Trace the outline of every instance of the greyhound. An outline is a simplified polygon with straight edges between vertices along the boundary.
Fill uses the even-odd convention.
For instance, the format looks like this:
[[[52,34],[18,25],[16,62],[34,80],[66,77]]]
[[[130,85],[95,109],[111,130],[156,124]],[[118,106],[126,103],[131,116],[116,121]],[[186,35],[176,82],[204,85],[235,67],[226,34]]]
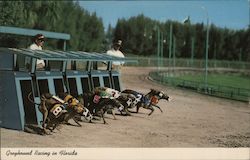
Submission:
[[[65,117],[64,121],[68,124],[70,124],[67,122],[71,119],[72,119],[79,125],[77,126],[81,126],[77,119],[77,116],[82,116],[87,120],[90,122],[91,122],[93,117],[87,108],[83,106],[83,104],[77,99],[71,95],[67,93],[61,93],[60,92],[59,97],[63,99],[66,104],[67,104],[66,109],[68,112]]]
[[[104,114],[110,109],[115,120],[116,119],[114,111],[114,108],[117,108],[121,113],[124,109],[124,107],[116,98],[120,96],[118,91],[105,87],[96,87],[92,92],[84,93],[78,97],[84,102],[84,106],[89,109],[92,114],[98,115],[103,119],[103,123],[106,124],[107,122],[105,121]]]
[[[52,97],[54,96],[48,93],[42,94],[40,99],[41,101],[41,103],[39,104],[34,102],[31,98],[32,91],[28,95],[28,100],[34,104],[38,105],[39,106],[38,108],[40,112],[41,112],[43,116],[42,124],[43,132],[44,130],[45,134],[49,134],[48,133],[46,130],[46,129],[50,129],[52,132],[60,122],[61,121],[64,119],[65,115],[67,112],[64,108],[65,108],[62,104]],[[53,127],[51,130],[50,127]],[[47,127],[46,125],[47,122]]]
[[[159,101],[159,100],[164,99],[168,101],[170,100],[169,96],[162,91],[157,90],[153,89],[149,90],[151,91],[145,95],[136,91],[128,89],[125,90],[121,92],[123,93],[132,94],[136,97],[134,101],[133,101],[129,107],[132,108],[134,105],[136,108],[136,113],[140,112],[139,111],[139,108],[143,107],[143,108],[151,110],[152,111],[148,114],[149,116],[154,112],[154,108],[152,107],[156,107],[162,112],[163,112],[161,108],[157,105]]]
[[[94,93],[98,95],[99,95],[103,94],[102,95],[104,98],[106,95],[106,98],[114,99],[118,100],[117,101],[118,104],[120,101],[120,106],[123,106],[123,110],[119,109],[120,112],[122,116],[123,114],[124,116],[123,112],[125,112],[125,115],[130,115],[129,111],[128,110],[128,106],[134,101],[136,97],[132,94],[122,93],[121,92],[111,88],[105,87],[97,87],[94,89]]]

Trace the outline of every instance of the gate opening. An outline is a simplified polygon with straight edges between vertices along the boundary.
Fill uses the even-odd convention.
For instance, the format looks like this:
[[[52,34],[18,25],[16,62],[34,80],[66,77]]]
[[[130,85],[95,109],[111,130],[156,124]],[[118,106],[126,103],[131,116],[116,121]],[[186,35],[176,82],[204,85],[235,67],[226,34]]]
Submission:
[[[104,84],[105,87],[112,88],[110,82],[110,78],[108,76],[104,76],[103,78]]]
[[[100,82],[99,77],[93,77],[93,82],[94,88],[97,87],[101,86],[100,85]]]
[[[114,85],[114,89],[120,91],[121,89],[120,90],[120,85],[118,76],[113,76]]]
[[[42,94],[46,93],[50,93],[49,90],[48,84],[48,80],[46,79],[41,79],[43,80],[38,80],[38,83],[40,96],[40,98]]]
[[[25,124],[37,124],[37,120],[36,116],[35,105],[31,102],[28,100],[28,95],[31,91],[32,93],[32,85],[31,80],[20,80],[20,84],[22,93],[22,97],[24,109],[25,115]],[[31,98],[33,99],[33,92]]]
[[[74,78],[68,78],[69,88],[70,94],[75,97],[79,96],[78,95],[77,87],[76,83],[76,79]]]
[[[90,85],[89,78],[87,77],[85,78],[81,78],[82,87],[83,93],[89,92],[91,89],[90,90]]]
[[[63,79],[54,79],[55,92],[57,96],[59,93],[64,93],[64,90]]]

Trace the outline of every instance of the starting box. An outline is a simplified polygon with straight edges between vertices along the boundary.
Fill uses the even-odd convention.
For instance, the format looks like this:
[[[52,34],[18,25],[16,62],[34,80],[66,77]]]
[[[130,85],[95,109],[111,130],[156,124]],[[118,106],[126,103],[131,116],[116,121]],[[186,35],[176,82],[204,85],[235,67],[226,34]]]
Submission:
[[[40,96],[45,93],[50,93],[54,95],[57,95],[62,92],[67,92],[76,97],[85,92],[91,91],[94,87],[103,86],[113,88],[117,90],[121,90],[120,72],[112,70],[112,61],[134,61],[126,58],[119,58],[110,56],[104,53],[91,53],[79,51],[62,51],[40,50],[21,49],[11,48],[0,48],[0,118],[0,123],[1,127],[10,128],[12,129],[23,130],[26,124],[30,124],[41,125],[42,115],[38,109],[38,105],[34,104],[28,98],[28,94],[35,103],[40,103]],[[44,68],[37,68],[36,63],[38,59],[44,60],[46,64]]]

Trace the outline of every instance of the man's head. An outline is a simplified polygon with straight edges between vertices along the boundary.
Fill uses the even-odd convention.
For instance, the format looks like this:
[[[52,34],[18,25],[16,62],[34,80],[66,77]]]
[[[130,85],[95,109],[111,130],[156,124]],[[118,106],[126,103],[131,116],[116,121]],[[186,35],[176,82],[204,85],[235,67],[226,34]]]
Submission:
[[[116,40],[118,41],[114,41],[113,46],[113,47],[115,50],[119,50],[121,46],[122,42],[121,40]]]
[[[40,34],[36,34],[38,35],[35,35],[34,39],[34,43],[35,43],[39,46],[43,46],[45,39],[44,35]]]

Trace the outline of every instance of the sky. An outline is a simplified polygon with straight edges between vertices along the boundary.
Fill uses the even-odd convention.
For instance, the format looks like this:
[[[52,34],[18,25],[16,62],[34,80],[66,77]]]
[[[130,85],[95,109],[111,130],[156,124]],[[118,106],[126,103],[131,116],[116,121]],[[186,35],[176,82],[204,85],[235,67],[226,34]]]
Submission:
[[[123,18],[128,19],[128,18],[142,14],[153,19],[163,22],[167,20],[173,20],[181,22],[187,17],[190,16],[191,24],[200,23],[206,23],[208,17],[209,23],[215,24],[216,26],[224,28],[225,27],[232,29],[246,29],[249,24],[249,12],[249,0],[183,0],[175,0],[155,1],[151,0],[143,1],[139,0],[135,1],[114,0],[110,1],[79,1],[80,6],[88,11],[92,13],[96,12],[97,16],[102,18],[104,25],[106,30],[109,24],[115,27],[117,20]]]

